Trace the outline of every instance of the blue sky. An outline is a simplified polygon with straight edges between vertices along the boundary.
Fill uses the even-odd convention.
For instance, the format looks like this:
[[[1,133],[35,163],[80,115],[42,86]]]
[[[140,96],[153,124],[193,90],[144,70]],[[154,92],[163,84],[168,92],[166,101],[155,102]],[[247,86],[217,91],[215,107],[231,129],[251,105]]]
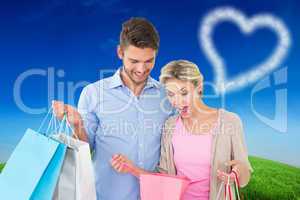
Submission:
[[[287,133],[281,133],[260,121],[251,109],[250,93],[256,83],[250,85],[241,90],[226,95],[226,109],[230,110],[239,114],[243,120],[247,142],[250,154],[272,159],[300,166],[299,154],[300,150],[299,105],[298,100],[299,96],[298,87],[299,65],[300,45],[299,14],[298,9],[300,5],[296,0],[281,1],[277,0],[231,1],[220,0],[216,1],[191,1],[180,2],[169,1],[157,2],[153,1],[149,2],[115,0],[111,1],[91,0],[76,0],[72,1],[62,0],[33,1],[29,0],[23,3],[15,1],[1,2],[0,11],[0,56],[0,84],[1,88],[0,105],[0,161],[6,161],[27,128],[37,129],[41,120],[45,114],[29,114],[21,110],[14,100],[13,92],[15,83],[20,74],[33,68],[46,70],[52,66],[56,73],[59,69],[64,71],[64,77],[55,76],[54,94],[55,99],[66,100],[66,98],[57,96],[59,84],[67,86],[68,82],[78,83],[82,81],[93,82],[98,80],[100,69],[115,69],[121,64],[116,55],[116,47],[122,22],[133,16],[144,16],[153,22],[159,31],[161,39],[161,46],[152,76],[157,79],[161,67],[172,59],[188,59],[198,64],[207,81],[212,81],[214,77],[213,69],[200,46],[197,34],[200,23],[204,16],[212,9],[221,6],[232,6],[240,10],[248,16],[268,12],[282,19],[291,33],[292,43],[289,54],[277,70],[287,66],[288,73],[287,83],[280,87],[288,89],[288,129]],[[276,45],[277,39],[273,33],[267,29],[261,29],[248,36],[243,35],[237,26],[231,23],[224,23],[217,27],[213,36],[216,47],[221,56],[226,60],[228,76],[233,77],[248,70],[252,66],[268,57]],[[21,94],[25,104],[35,108],[48,106],[47,90],[47,78],[42,76],[34,76],[27,79],[22,86]],[[275,87],[271,87],[256,94],[254,100],[255,110],[271,119],[275,114]],[[214,106],[220,106],[220,100],[205,99],[207,103]],[[75,100],[70,104],[76,104],[82,88],[76,90]],[[207,93],[212,92],[207,88]]]

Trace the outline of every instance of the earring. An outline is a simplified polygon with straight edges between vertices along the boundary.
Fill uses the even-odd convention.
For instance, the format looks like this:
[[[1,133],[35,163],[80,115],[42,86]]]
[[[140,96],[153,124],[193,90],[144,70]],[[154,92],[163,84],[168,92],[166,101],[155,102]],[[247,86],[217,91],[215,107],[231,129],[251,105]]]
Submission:
[[[202,96],[202,91],[203,90],[199,91],[199,95]]]

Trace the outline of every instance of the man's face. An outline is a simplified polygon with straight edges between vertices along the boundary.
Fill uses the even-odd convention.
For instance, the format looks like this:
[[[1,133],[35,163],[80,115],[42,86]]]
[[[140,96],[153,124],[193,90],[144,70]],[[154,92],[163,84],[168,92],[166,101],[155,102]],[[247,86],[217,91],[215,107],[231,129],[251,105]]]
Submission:
[[[148,77],[155,64],[156,50],[155,50],[151,48],[139,48],[132,45],[130,45],[124,49],[123,48],[119,46],[118,49],[118,54],[119,58],[123,60],[123,62],[124,70],[129,79],[134,83],[138,85],[144,83]]]

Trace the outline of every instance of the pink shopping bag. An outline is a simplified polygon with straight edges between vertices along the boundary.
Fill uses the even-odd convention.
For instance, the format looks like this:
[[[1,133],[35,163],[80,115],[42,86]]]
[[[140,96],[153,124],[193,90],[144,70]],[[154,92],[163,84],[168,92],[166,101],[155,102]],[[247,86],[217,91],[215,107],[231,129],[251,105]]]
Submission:
[[[186,178],[183,178],[175,176],[157,173],[151,173],[147,174],[141,174],[139,178],[140,178],[140,190],[141,200],[180,200],[190,181]]]

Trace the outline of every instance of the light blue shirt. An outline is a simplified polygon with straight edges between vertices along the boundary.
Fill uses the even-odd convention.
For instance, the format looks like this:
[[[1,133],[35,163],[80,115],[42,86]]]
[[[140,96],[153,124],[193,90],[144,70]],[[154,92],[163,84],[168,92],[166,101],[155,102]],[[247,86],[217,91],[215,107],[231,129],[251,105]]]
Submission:
[[[80,113],[81,113],[88,136],[90,147],[94,150],[93,159],[96,180],[97,200],[135,200],[139,199],[139,182],[137,178],[130,174],[122,174],[118,173],[112,168],[110,163],[111,159],[114,154],[120,153],[126,156],[138,166],[147,170],[153,171],[158,163],[160,155],[160,142],[163,124],[169,115],[173,113],[171,106],[166,97],[164,89],[157,81],[150,77],[147,80],[146,84],[139,97],[136,97],[123,83],[120,77],[120,68],[113,76],[98,81],[85,87],[81,94],[78,107]]]

